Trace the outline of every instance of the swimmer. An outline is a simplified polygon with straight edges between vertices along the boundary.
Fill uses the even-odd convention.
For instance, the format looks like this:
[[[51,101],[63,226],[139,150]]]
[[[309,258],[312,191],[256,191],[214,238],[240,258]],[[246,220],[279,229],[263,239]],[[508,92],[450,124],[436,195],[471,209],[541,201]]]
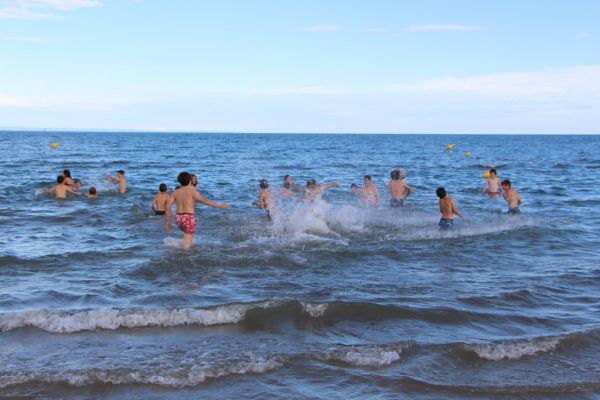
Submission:
[[[87,194],[85,196],[86,198],[91,199],[95,199],[97,196],[97,191],[95,187],[90,187]]]
[[[65,178],[62,174],[57,177],[57,185],[48,190],[44,191],[43,194],[47,194],[54,193],[57,199],[66,199],[68,193],[75,195],[79,194],[72,188],[65,183]]]
[[[372,183],[372,179],[370,175],[365,175],[363,182],[364,184],[362,189],[358,193],[360,201],[362,205],[371,207],[379,205],[379,193],[377,187]]]
[[[390,207],[403,207],[405,199],[412,193],[412,188],[404,182],[405,175],[398,168],[390,173],[391,181],[387,185],[390,195]]]
[[[358,186],[354,183],[352,183],[350,187],[350,189],[353,195],[358,196],[359,192]]]
[[[289,175],[285,175],[284,178],[284,185],[285,187],[285,183],[289,183],[290,187],[288,188],[293,192],[302,192],[306,189],[301,186],[296,184],[296,181]]]
[[[154,212],[154,215],[165,215],[167,203],[169,199],[169,195],[167,192],[167,186],[164,182],[159,185],[159,193],[155,195],[152,206],[151,207]]]
[[[439,222],[439,226],[441,230],[446,230],[451,229],[454,225],[454,215],[458,215],[460,218],[464,218],[462,214],[457,210],[455,200],[448,196],[446,191],[442,186],[436,190],[436,194],[439,198],[439,208],[442,215]]]
[[[282,188],[280,189],[279,196],[282,199],[290,199],[295,197],[295,193],[292,191],[291,187],[292,187],[290,183],[288,182],[284,182]]]
[[[104,176],[106,180],[118,185],[119,189],[119,193],[124,194],[127,190],[127,186],[125,178],[125,171],[123,170],[119,170],[116,177],[110,176],[106,171],[104,175]]]
[[[519,207],[522,203],[522,200],[519,194],[512,186],[511,181],[506,179],[502,181],[501,185],[503,193],[504,193],[504,197],[508,204],[508,215],[515,215],[521,212],[520,211]]]
[[[267,217],[272,220],[271,211],[271,204],[272,194],[267,180],[264,179],[259,182],[259,186],[260,190],[259,195],[258,202],[253,202],[253,207],[266,210]]]
[[[224,209],[230,208],[227,204],[221,204],[213,202],[205,198],[190,184],[191,176],[188,172],[181,172],[176,179],[181,184],[181,188],[175,190],[169,198],[165,210],[165,228],[168,232],[172,229],[171,220],[171,207],[174,202],[176,205],[176,224],[183,233],[183,249],[190,249],[194,236],[196,226],[195,209],[195,205],[196,201],[208,206]]]
[[[68,186],[73,187],[77,190],[81,189],[81,184],[79,179],[74,180],[71,176],[70,170],[66,169],[60,174],[65,178],[65,184]]]
[[[198,183],[197,176],[193,174],[191,176],[191,180],[190,182],[192,186],[196,188]]]
[[[312,179],[306,183],[306,189],[304,189],[303,197],[303,201],[314,202],[321,200],[322,193],[323,191],[332,187],[339,187],[339,182],[333,182],[321,185],[317,185],[316,180]]]
[[[501,190],[500,180],[497,175],[497,171],[494,169],[489,169],[489,177],[485,178],[486,181],[483,188],[483,193],[488,195],[491,197],[495,197],[501,194]]]

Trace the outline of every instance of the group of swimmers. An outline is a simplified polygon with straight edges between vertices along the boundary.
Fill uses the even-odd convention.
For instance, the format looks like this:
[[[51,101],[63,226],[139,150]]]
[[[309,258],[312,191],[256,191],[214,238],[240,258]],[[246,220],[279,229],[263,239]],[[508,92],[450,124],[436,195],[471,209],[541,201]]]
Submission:
[[[196,201],[215,208],[228,209],[229,205],[208,200],[197,191],[198,180],[196,176],[185,171],[176,176],[179,184],[170,195],[166,183],[159,184],[159,193],[155,195],[151,207],[156,215],[165,215],[165,230],[172,230],[171,213],[173,202],[176,206],[175,223],[183,233],[183,249],[191,247],[196,228],[195,209]],[[327,189],[340,186],[339,182],[332,182],[318,185],[315,179],[308,180],[305,186],[298,185],[290,175],[286,175],[278,194],[279,199],[292,199],[298,196],[305,202],[316,202],[321,200],[322,194]],[[500,181],[496,169],[490,169],[486,174],[483,192],[491,197],[503,196],[508,204],[508,215],[514,215],[520,212],[519,207],[522,202],[521,197],[508,180]],[[403,207],[406,199],[414,190],[405,182],[406,174],[398,166],[390,174],[390,180],[384,185],[389,193],[389,203],[392,208]],[[440,229],[447,230],[453,228],[455,215],[464,218],[457,208],[455,200],[449,196],[444,188],[440,187],[436,190],[441,218],[439,222]],[[360,205],[367,207],[374,207],[380,205],[380,197],[378,189],[372,182],[371,176],[367,175],[363,180],[362,189],[353,183],[350,188],[352,193],[357,197]],[[57,198],[65,199],[68,193],[80,195],[81,182],[72,178],[69,170],[64,170],[57,178],[57,186],[42,192],[46,194],[55,193]],[[276,207],[268,181],[264,179],[259,181],[259,192],[258,201],[251,203],[254,207],[265,210],[270,219]],[[104,177],[107,181],[117,185],[120,193],[124,193],[128,190],[124,171],[120,169],[114,177],[105,172]],[[96,198],[98,193],[94,187],[90,187],[85,197]]]

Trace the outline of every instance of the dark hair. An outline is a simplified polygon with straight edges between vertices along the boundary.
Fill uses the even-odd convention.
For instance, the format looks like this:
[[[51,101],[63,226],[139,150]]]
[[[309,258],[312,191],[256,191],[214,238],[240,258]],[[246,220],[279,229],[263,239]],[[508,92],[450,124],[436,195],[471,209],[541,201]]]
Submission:
[[[357,188],[357,185],[354,183],[352,183],[350,187],[353,188]]]
[[[311,179],[309,180],[308,180],[306,185],[307,187],[311,185],[312,184],[316,185],[316,181],[315,179]]]
[[[506,186],[511,187],[511,181],[507,179],[506,179],[501,182],[502,187],[503,186]]]
[[[57,183],[62,184],[64,182],[65,178],[63,175],[59,175],[58,177],[57,175]]]
[[[186,171],[182,172],[178,175],[177,180],[182,186],[186,186],[189,185],[191,179],[191,175]]]
[[[190,177],[190,182],[194,179],[192,178],[196,178],[196,183],[193,183],[193,186],[196,186],[197,184],[197,176],[193,174],[191,174]]]
[[[88,193],[92,195],[96,195],[97,191],[96,193],[96,189],[95,187],[91,187],[90,186],[89,191]]]
[[[159,186],[159,191],[162,192],[166,192],[167,190],[167,185],[165,183],[161,183]]]
[[[445,198],[447,194],[446,189],[442,187],[441,187],[436,190],[436,195],[441,199]]]
[[[286,178],[290,178],[290,175],[286,175],[283,177],[284,181],[288,179]]]
[[[287,189],[290,189],[291,188],[291,184],[288,182],[284,182],[283,187]]]
[[[68,177],[71,178],[71,175],[70,170],[66,169],[62,171],[64,172],[63,173],[64,177]]]
[[[496,175],[497,175],[497,173],[496,169],[493,168],[489,170],[490,175],[492,173]]]
[[[263,179],[259,181],[259,185],[261,189],[267,189],[269,186],[268,181],[265,179]]]
[[[364,178],[365,179],[369,180],[370,182],[371,180],[371,176],[369,175],[365,175]]]
[[[393,181],[394,180],[400,180],[400,171],[396,170],[395,170],[391,172],[390,175]]]
[[[123,175],[125,175],[125,171],[123,170],[118,170],[117,173]]]

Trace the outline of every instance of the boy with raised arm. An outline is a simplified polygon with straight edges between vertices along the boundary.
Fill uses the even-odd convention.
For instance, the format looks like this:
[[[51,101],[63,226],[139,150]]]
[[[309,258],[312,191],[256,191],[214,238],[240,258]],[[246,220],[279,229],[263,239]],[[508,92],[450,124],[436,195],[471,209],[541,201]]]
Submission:
[[[125,178],[125,171],[123,170],[119,170],[116,177],[110,176],[106,171],[104,175],[105,179],[115,184],[118,184],[119,192],[122,194],[126,192],[127,190],[127,186]]]
[[[454,225],[454,215],[458,215],[460,218],[464,218],[462,214],[458,210],[455,203],[454,199],[447,195],[445,188],[441,187],[436,190],[436,194],[439,198],[439,208],[442,215],[439,222],[439,226],[441,230],[446,230],[451,229]]]
[[[491,197],[495,197],[500,194],[501,194],[501,190],[500,179],[498,178],[496,169],[489,169],[489,176],[485,179],[486,181],[484,185],[483,192]]]
[[[339,187],[339,182],[333,182],[321,185],[317,185],[316,179],[312,179],[307,182],[306,188],[303,194],[303,200],[310,202],[315,202],[321,200],[321,196],[323,191],[332,187]]]
[[[404,201],[412,192],[412,188],[405,183],[404,180],[405,176],[400,170],[396,169],[390,173],[391,179],[387,186],[390,194],[390,207],[404,207]]]
[[[502,181],[501,186],[504,193],[504,197],[508,204],[508,215],[514,215],[520,213],[519,205],[523,202],[519,194],[512,186],[510,180],[506,180]]]
[[[47,194],[54,193],[57,199],[66,199],[68,193],[75,195],[79,194],[72,188],[66,184],[64,175],[59,175],[57,178],[57,185],[48,190],[44,191],[43,194]]]
[[[176,224],[183,233],[183,248],[188,249],[191,247],[196,228],[195,207],[196,201],[208,206],[225,209],[229,207],[227,204],[221,204],[210,201],[199,194],[195,187],[190,184],[191,176],[188,172],[182,172],[178,175],[177,179],[181,186],[180,188],[174,191],[166,205],[165,228],[168,232],[172,229],[171,222],[171,209],[173,201],[176,205]]]

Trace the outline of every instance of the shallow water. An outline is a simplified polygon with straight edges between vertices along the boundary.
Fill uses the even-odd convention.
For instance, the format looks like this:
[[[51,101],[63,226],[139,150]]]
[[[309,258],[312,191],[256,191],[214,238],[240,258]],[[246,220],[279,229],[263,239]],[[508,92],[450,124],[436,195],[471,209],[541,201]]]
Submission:
[[[597,242],[600,219],[599,136],[426,136],[59,133],[0,133],[1,165],[6,177],[0,184],[0,396],[7,398],[169,398],[322,398],[591,399],[600,397],[600,272]],[[151,216],[149,207],[161,181],[174,188],[177,174],[184,169],[198,174],[200,192],[211,199],[232,204],[228,212],[199,206],[196,245],[189,252],[179,249],[180,232],[164,232],[160,218]],[[339,180],[342,187],[326,191],[323,203],[309,207],[295,202],[283,202],[272,223],[250,203],[257,198],[258,179],[267,178],[276,189],[286,173],[303,183],[313,177],[320,182]],[[369,173],[385,198],[383,185],[392,167],[402,165],[414,190],[404,209],[361,209],[350,194],[349,185]],[[481,196],[483,169],[496,165],[501,178],[510,178],[523,197],[522,215],[507,217],[505,202]],[[99,198],[60,201],[36,194],[38,187],[49,187],[62,168],[69,168],[75,177],[99,189]],[[467,218],[451,232],[439,232],[435,188],[445,186]],[[102,179],[102,172],[125,169],[130,191],[123,196]],[[446,143],[455,143],[455,151],[446,151]],[[54,151],[48,145],[56,140],[61,145]]]

